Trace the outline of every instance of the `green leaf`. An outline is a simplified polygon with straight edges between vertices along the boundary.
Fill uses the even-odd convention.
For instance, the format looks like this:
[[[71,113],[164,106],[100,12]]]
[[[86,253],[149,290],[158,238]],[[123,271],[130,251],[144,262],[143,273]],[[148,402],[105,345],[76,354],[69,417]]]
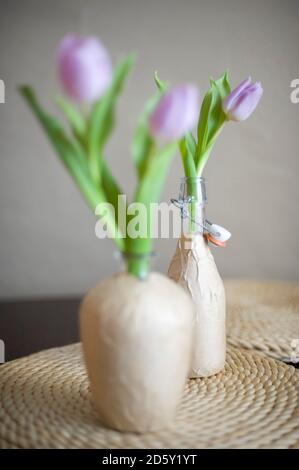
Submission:
[[[56,100],[57,104],[64,113],[70,124],[75,136],[79,138],[80,140],[83,139],[86,132],[86,123],[83,117],[79,111],[74,104],[70,101],[64,98],[59,96]]]
[[[158,104],[163,94],[168,89],[168,84],[160,79],[156,70],[154,77],[158,88],[158,93],[149,99],[146,104],[138,125],[133,141],[132,149],[133,159],[137,169],[139,178],[139,184],[137,192],[137,202],[141,202],[146,203],[146,199],[151,197],[154,202],[159,195],[161,182],[163,182],[170,160],[174,152],[177,148],[177,143],[172,143],[161,149],[157,150],[155,147],[155,143],[149,133],[148,127],[148,121],[149,117]],[[147,188],[147,184],[149,184],[148,192],[143,188]]]
[[[85,172],[87,168],[85,158],[82,150],[78,144],[70,139],[68,137],[65,133],[64,129],[59,120],[47,114],[42,108],[38,101],[32,88],[28,86],[24,86],[19,89],[21,93],[34,113],[36,117],[46,132],[49,139],[53,145],[64,164],[70,169],[75,165],[81,165]]]
[[[155,72],[154,78],[159,91],[152,97],[148,100],[143,111],[133,138],[132,147],[132,155],[133,161],[137,170],[138,178],[141,179],[145,172],[153,150],[154,148],[154,141],[149,132],[148,125],[148,120],[150,115],[154,110],[158,104],[163,94],[168,89],[168,84],[159,79],[157,72]]]
[[[132,68],[135,59],[131,55],[121,61],[115,70],[112,85],[103,97],[95,103],[92,109],[88,129],[88,142],[90,166],[95,181],[99,182],[102,162],[102,151],[113,129],[115,121],[115,107],[116,101],[124,86],[127,77]]]
[[[156,151],[152,157],[147,168],[147,170],[138,186],[135,199],[136,202],[141,202],[146,205],[152,202],[158,202],[162,187],[171,161],[177,149],[177,143],[172,143],[163,148]]]
[[[195,154],[191,152],[190,146],[190,142],[188,146],[188,143],[187,136],[186,136],[180,141],[179,145],[184,171],[186,177],[195,177],[197,176],[197,172],[194,159]]]
[[[231,87],[229,81],[228,72],[226,71],[224,75],[217,80],[215,80],[211,79],[211,83],[212,81],[218,89],[219,92],[222,98],[223,99],[231,93]]]
[[[143,178],[151,161],[155,147],[154,141],[149,132],[148,120],[151,114],[155,109],[164,93],[167,92],[168,84],[160,79],[156,70],[154,76],[155,82],[158,88],[158,93],[157,93],[147,101],[143,112],[140,119],[133,139],[132,148],[132,156],[137,172],[139,180]]]
[[[185,137],[186,146],[189,153],[194,157],[196,153],[196,151],[197,145],[194,137],[192,133],[190,132],[186,133]]]
[[[162,190],[165,178],[172,158],[177,148],[177,143],[175,142],[161,149],[156,149],[154,143],[148,151],[142,154],[143,159],[140,160],[142,170],[136,192],[134,198],[134,202],[142,204],[146,211],[140,213],[141,217],[146,217],[146,219],[139,222],[146,224],[147,229],[147,233],[145,237],[135,238],[131,238],[127,235],[125,243],[125,252],[130,254],[138,255],[128,260],[128,270],[132,275],[142,276],[150,270],[149,257],[153,247],[152,228],[152,222],[151,203],[158,202],[160,194]],[[131,222],[132,216],[128,215],[127,224]]]
[[[208,136],[209,124],[209,114],[211,109],[213,105],[213,95],[210,89],[206,94],[203,101],[201,108],[197,131],[197,155],[196,159],[198,159],[206,145]]]
[[[211,79],[211,84],[212,92],[214,96],[214,105],[211,111],[211,120],[210,127],[211,127],[208,138],[209,143],[211,141],[221,125],[226,121],[226,116],[222,108],[223,99],[230,94],[231,90],[228,81],[227,72],[225,75],[219,79],[215,81],[216,80]]]
[[[111,172],[107,163],[105,160],[103,160],[102,171],[101,185],[106,197],[107,202],[113,205],[115,211],[115,215],[116,223],[118,223],[118,196],[123,194],[122,190],[117,183]]]
[[[158,76],[158,72],[156,71],[155,70],[154,79],[156,84],[160,92],[161,91],[162,93],[166,92],[169,86],[166,82],[161,80]]]
[[[150,208],[150,203],[158,202],[160,194],[162,190],[168,168],[177,148],[177,143],[172,143],[161,149],[155,151],[152,156],[148,164],[146,171],[138,185],[134,199],[135,202],[144,204],[147,210],[147,220],[148,234],[147,238],[139,238],[133,239],[127,238],[126,243],[126,251],[130,253],[150,253],[153,241],[150,236],[151,227]]]
[[[64,130],[59,121],[46,113],[39,103],[32,89],[28,86],[21,86],[20,92],[32,110],[35,116],[44,130],[49,140],[52,144],[57,154],[73,178],[87,202],[94,212],[97,205],[102,202],[106,202],[106,196],[103,190],[95,185],[93,181],[90,177],[86,161],[80,147],[66,136]],[[115,242],[120,249],[123,249],[124,241],[118,234],[118,230],[112,213],[108,221],[109,225],[108,229],[112,233],[116,233]]]
[[[153,111],[157,105],[161,97],[161,93],[160,91],[148,100],[146,104],[143,112],[141,116],[136,130],[133,138],[132,147],[132,155],[133,161],[135,165],[139,179],[142,179],[146,169],[152,150],[154,146],[154,142],[149,132],[148,125],[148,119],[150,115]]]
[[[203,167],[206,163],[213,145],[223,126],[226,121],[226,116],[222,109],[222,102],[225,97],[229,95],[231,91],[227,73],[226,73],[217,80],[210,79],[210,88],[206,94],[203,101],[200,114],[197,133],[198,137],[197,147],[195,161],[198,172],[202,171]]]

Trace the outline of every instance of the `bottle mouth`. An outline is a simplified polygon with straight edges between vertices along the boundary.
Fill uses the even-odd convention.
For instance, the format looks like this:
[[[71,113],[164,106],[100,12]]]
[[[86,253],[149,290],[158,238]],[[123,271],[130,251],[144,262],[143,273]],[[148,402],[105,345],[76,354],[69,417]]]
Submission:
[[[180,181],[180,187],[179,200],[184,202],[197,202],[203,205],[207,204],[206,190],[205,177],[183,177]],[[190,201],[186,201],[189,196],[193,199]]]

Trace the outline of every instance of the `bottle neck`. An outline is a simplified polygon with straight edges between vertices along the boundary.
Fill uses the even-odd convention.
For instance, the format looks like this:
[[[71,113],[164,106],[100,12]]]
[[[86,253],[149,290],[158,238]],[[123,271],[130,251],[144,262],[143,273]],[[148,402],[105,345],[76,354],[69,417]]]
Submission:
[[[200,177],[188,177],[186,178],[182,178],[180,186],[179,200],[182,208],[181,212],[182,220],[182,233],[185,237],[196,234],[204,234],[205,218],[205,208],[207,201],[205,183],[205,179]]]
[[[121,261],[120,270],[125,271],[134,276],[140,280],[146,280],[150,274],[155,254],[154,252],[144,253],[140,253],[116,252],[115,257]]]

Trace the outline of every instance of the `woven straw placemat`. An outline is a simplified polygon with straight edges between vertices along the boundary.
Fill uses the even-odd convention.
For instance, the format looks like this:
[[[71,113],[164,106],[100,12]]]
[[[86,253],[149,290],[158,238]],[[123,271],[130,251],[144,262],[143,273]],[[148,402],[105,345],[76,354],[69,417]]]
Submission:
[[[2,365],[0,369],[0,447],[5,448],[162,448],[204,448],[275,447],[273,448],[299,447],[299,373],[292,367],[268,358],[262,354],[229,348],[226,367],[224,372],[206,379],[193,379],[188,382],[175,422],[167,429],[157,432],[140,435],[132,433],[122,433],[104,428],[100,423],[92,403],[84,365],[82,359],[81,346],[78,344],[60,348],[48,350]]]
[[[227,325],[228,343],[234,346],[250,349],[256,349],[282,360],[291,361],[291,355],[298,356],[299,350],[296,354],[296,339],[299,344],[299,284],[284,283],[280,282],[252,281],[229,281],[225,283],[227,302]]]

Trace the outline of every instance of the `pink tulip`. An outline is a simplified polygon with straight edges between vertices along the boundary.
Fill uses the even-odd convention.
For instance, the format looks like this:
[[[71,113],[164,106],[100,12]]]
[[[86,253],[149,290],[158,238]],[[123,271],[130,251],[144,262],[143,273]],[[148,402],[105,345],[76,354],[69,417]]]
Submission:
[[[161,99],[151,116],[149,121],[150,131],[154,138],[161,141],[167,142],[179,139],[187,132],[191,130],[197,122],[199,113],[199,91],[195,86],[188,84],[183,84],[166,93]]]
[[[227,98],[223,101],[223,110],[226,114],[229,120],[238,121],[242,121],[246,119],[250,116],[257,106],[263,93],[262,87],[260,83],[255,83],[251,82],[251,78],[249,77],[238,85]]]
[[[77,101],[91,103],[101,97],[110,85],[112,78],[112,64],[108,52],[99,40],[95,37],[83,37],[73,34],[69,34],[63,38],[60,44],[58,54],[58,66],[59,78],[66,93],[72,98]]]

